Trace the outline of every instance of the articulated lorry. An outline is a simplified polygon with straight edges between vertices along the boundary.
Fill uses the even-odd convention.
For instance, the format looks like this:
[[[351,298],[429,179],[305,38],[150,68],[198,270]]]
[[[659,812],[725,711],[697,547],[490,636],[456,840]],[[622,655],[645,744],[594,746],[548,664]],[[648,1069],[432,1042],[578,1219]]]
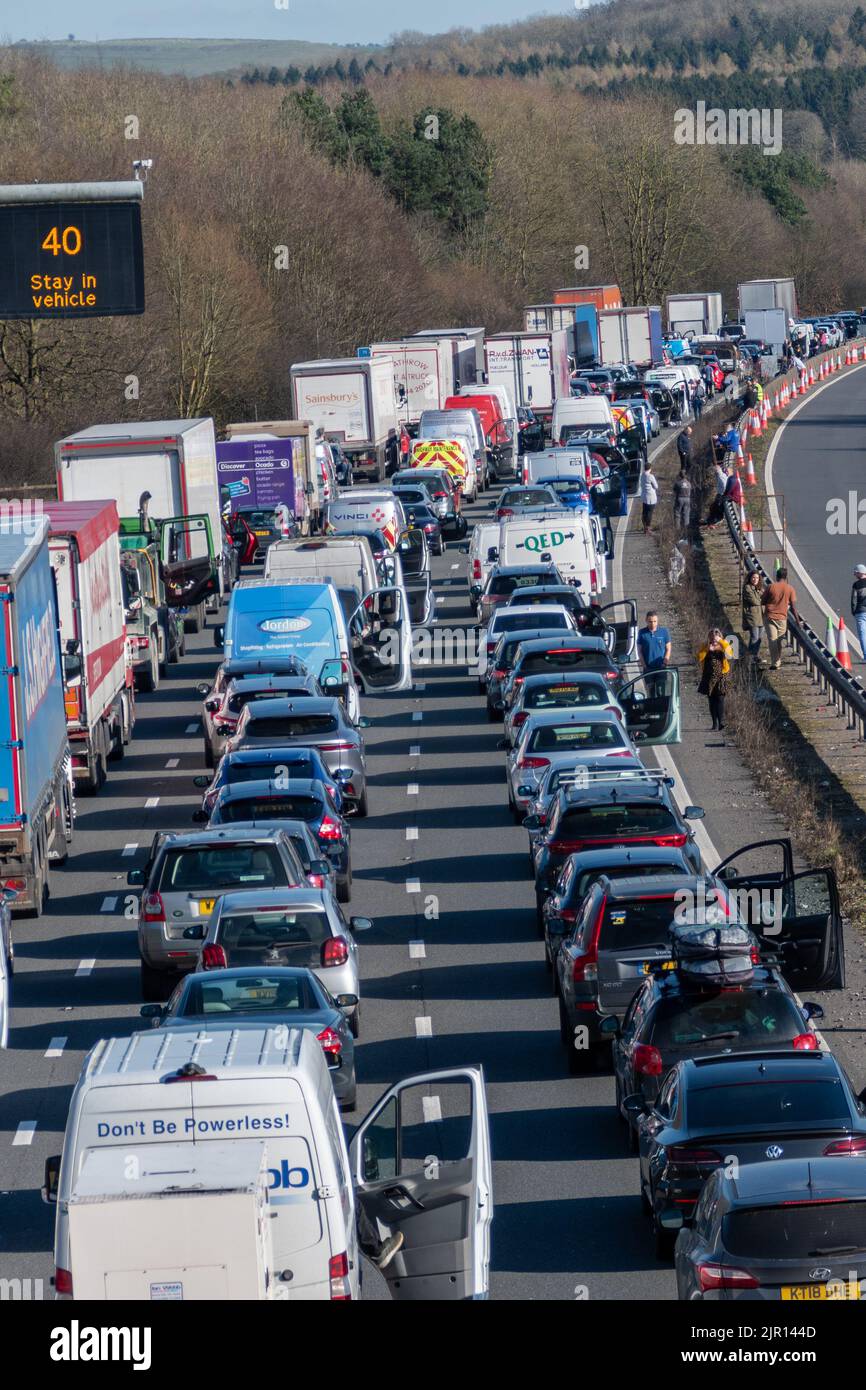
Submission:
[[[128,655],[116,504],[112,501],[45,503],[49,523],[49,555],[55,583],[63,665],[64,698],[74,778],[87,791],[96,793],[107,779],[109,760],[122,758],[135,721],[132,660]]]
[[[181,610],[168,606],[163,579],[158,538],[149,530],[142,530],[137,519],[125,518],[120,523],[121,578],[125,610],[128,655],[134,679],[140,689],[152,691],[158,688],[161,676],[167,675],[169,664],[180,659],[185,651],[185,627]]]
[[[48,545],[48,521],[42,516],[25,528],[0,529],[0,661],[5,679],[0,680],[0,888],[9,892],[11,911],[40,916],[47,895],[50,861],[65,863],[73,832],[75,808],[65,708],[56,601]]]
[[[385,476],[385,448],[390,430],[399,429],[393,363],[389,357],[343,359],[326,359],[293,364],[290,370],[293,408],[298,419],[309,419],[324,430],[326,436],[335,438],[351,464],[354,475],[381,482]]]
[[[690,333],[694,335],[711,335],[717,333],[723,321],[722,294],[711,292],[709,293],[679,294],[667,296],[667,315],[669,332],[674,336],[681,337]]]
[[[487,380],[490,385],[504,385],[518,406],[528,407],[549,427],[556,400],[570,396],[570,381],[573,359],[571,352],[571,330],[563,328],[549,332],[509,334],[501,333],[488,336],[485,340],[485,351]]]
[[[569,333],[569,353],[576,369],[590,367],[598,363],[600,347],[598,310],[592,303],[579,304],[542,304],[526,306],[524,312],[526,332],[553,332],[565,328]]]
[[[275,511],[277,507],[286,506],[304,536],[320,528],[324,502],[316,461],[315,425],[311,419],[251,422],[229,424],[225,431],[226,439],[216,443],[217,472],[222,506],[232,513],[246,510]]]
[[[444,339],[452,345],[453,361],[455,372],[455,383],[458,390],[465,386],[470,386],[483,381],[484,365],[484,343],[485,331],[483,327],[464,327],[460,328],[434,329],[421,330],[411,337],[421,339]]]
[[[58,498],[63,501],[89,501],[115,498],[121,519],[135,519],[158,540],[167,604],[184,609],[187,625],[192,632],[204,629],[206,607],[215,612],[224,589],[224,551],[213,420],[207,417],[187,420],[115,423],[92,426],[56,443],[55,456]]]
[[[622,295],[619,286],[609,284],[596,286],[578,286],[562,288],[555,291],[553,298],[556,304],[591,304],[599,311],[610,309],[618,309],[623,307]]]

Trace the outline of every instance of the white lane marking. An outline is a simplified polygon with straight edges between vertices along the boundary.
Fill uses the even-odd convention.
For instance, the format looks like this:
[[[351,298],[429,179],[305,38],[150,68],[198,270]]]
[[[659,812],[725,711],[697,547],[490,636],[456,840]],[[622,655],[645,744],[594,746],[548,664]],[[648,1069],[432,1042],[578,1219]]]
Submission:
[[[81,960],[75,972],[75,977],[81,977],[90,975],[96,964],[95,958]]]
[[[440,1096],[422,1096],[422,1113],[424,1122],[436,1122],[441,1121],[442,1117]]]
[[[421,893],[421,883],[419,878],[408,878],[406,881],[406,893],[412,895]]]
[[[426,948],[423,940],[413,940],[409,942],[409,955],[410,959],[422,959],[426,958]]]
[[[406,828],[406,841],[418,841],[418,828],[414,826],[410,826]]]
[[[122,851],[122,857],[131,857],[136,853],[139,846],[137,842],[132,842],[125,845]]]
[[[426,682],[417,682],[414,686],[414,690],[422,692],[426,690]]]
[[[49,1045],[44,1054],[44,1058],[53,1058],[61,1056],[68,1040],[66,1036],[58,1036],[50,1039]]]
[[[170,769],[175,768],[179,766],[179,758],[175,757],[170,759],[166,763],[166,769]]]
[[[785,418],[774,436],[765,463],[765,487],[768,498],[771,523],[781,546],[783,533],[781,519],[776,499],[773,493],[773,467],[776,448],[787,424],[807,405],[830,386],[834,384],[831,378],[801,399]],[[792,543],[787,533],[784,538],[784,548],[789,568],[793,567],[803,585],[815,602],[824,617],[830,616],[836,626],[839,616],[811,578]],[[857,637],[846,624],[846,634],[849,646],[862,658],[864,654]],[[824,634],[818,632],[818,636],[823,642]]]
[[[160,798],[158,797],[151,797],[146,800],[145,805],[145,809],[150,809],[154,808],[158,805]]]
[[[420,711],[416,711],[412,713],[412,722],[421,722],[423,718],[423,713]]]
[[[191,734],[196,733],[199,729],[199,722],[187,724],[185,731],[187,734]]]
[[[421,754],[421,744],[414,744],[410,745],[409,754],[410,757],[419,757]]]
[[[407,787],[407,795],[412,796],[417,796],[419,793],[419,784],[415,783],[410,783]]]
[[[37,1127],[37,1120],[28,1120],[20,1122],[12,1141],[13,1145],[28,1146],[32,1143]]]
[[[452,563],[450,567],[452,571],[456,571],[459,567],[459,563]]]
[[[113,912],[116,908],[118,900],[117,896],[108,896],[103,899],[100,909],[100,912],[105,913]]]
[[[432,1037],[432,1020],[430,1016],[418,1016],[415,1020],[415,1024],[416,1038]]]

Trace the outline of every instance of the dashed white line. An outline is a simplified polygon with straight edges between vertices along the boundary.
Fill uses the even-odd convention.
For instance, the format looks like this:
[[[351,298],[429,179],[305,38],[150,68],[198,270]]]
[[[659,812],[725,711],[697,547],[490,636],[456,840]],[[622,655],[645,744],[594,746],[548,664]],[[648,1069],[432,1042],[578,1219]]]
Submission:
[[[51,1038],[47,1049],[44,1054],[44,1058],[53,1058],[61,1056],[68,1040],[66,1036],[60,1036]]]
[[[108,896],[103,899],[100,909],[100,912],[105,913],[113,912],[116,908],[118,900],[117,896]]]
[[[421,722],[423,718],[423,713],[420,711],[416,711],[412,713],[412,722]]]
[[[185,731],[188,734],[192,734],[197,732],[199,728],[198,722],[187,724]]]
[[[450,567],[452,571],[460,569],[459,568],[459,564],[457,563],[452,563]]]
[[[132,842],[125,845],[122,851],[122,857],[132,857],[137,851],[139,846],[137,842]]]
[[[414,685],[414,690],[422,692],[426,690],[426,682],[416,682]]]
[[[408,878],[406,881],[406,890],[407,894],[420,894],[421,890],[421,883],[419,878]]]
[[[75,972],[76,977],[87,976],[91,974],[96,964],[95,958],[81,960]]]
[[[37,1120],[28,1120],[20,1122],[12,1141],[13,1145],[19,1145],[28,1146],[32,1143],[37,1127]]]
[[[406,841],[418,841],[418,827],[412,826],[406,827]]]
[[[409,942],[409,953],[410,959],[422,959],[426,958],[426,948],[423,940],[413,940]]]
[[[414,744],[410,745],[409,754],[410,757],[419,757],[421,754],[421,744]]]
[[[175,757],[170,759],[166,763],[166,769],[170,769],[175,768],[179,766],[179,758]]]
[[[432,1020],[430,1016],[418,1016],[415,1020],[415,1029],[417,1038],[428,1037],[432,1037]]]
[[[439,1095],[422,1097],[422,1113],[424,1122],[436,1122],[441,1121],[442,1117],[441,1106],[441,1101]]]
[[[150,797],[145,802],[145,808],[150,809],[154,808],[158,805],[160,798],[158,797]]]
[[[407,786],[407,795],[413,796],[417,796],[419,793],[419,783],[409,783]]]

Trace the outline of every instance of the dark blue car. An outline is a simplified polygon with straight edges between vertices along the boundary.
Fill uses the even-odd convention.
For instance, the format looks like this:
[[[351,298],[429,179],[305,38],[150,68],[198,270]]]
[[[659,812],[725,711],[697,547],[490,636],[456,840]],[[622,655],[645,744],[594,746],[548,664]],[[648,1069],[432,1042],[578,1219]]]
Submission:
[[[274,767],[286,767],[288,777],[315,780],[324,784],[338,814],[342,814],[344,799],[339,781],[330,774],[318,749],[300,746],[296,747],[251,748],[228,751],[223,755],[212,778],[202,774],[193,778],[194,786],[206,789],[202,801],[202,814],[193,819],[208,819],[214,807],[218,793],[223,786],[240,784],[270,778]]]

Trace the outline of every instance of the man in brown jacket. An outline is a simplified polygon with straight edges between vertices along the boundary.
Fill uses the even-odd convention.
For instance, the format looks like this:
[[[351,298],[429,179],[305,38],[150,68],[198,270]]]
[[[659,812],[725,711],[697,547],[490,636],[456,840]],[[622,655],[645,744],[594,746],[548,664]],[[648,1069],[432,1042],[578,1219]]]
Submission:
[[[768,644],[771,670],[778,670],[781,665],[781,640],[786,631],[789,607],[796,618],[796,592],[787,581],[788,570],[783,567],[778,570],[776,580],[767,586],[760,600],[764,611],[764,622]]]

